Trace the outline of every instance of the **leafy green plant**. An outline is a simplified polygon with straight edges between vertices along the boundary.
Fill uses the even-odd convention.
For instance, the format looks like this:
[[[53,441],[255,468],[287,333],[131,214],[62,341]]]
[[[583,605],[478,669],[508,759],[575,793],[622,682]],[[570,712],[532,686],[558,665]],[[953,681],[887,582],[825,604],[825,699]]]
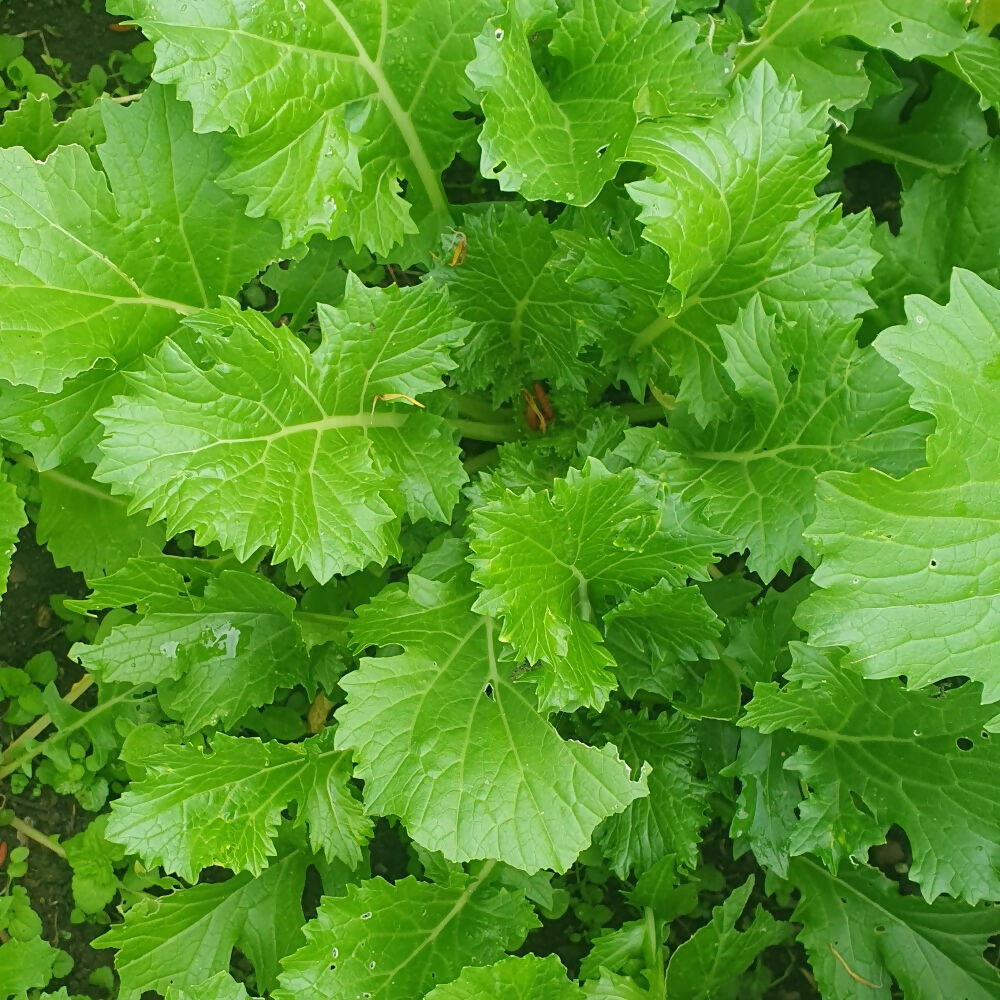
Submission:
[[[56,563],[84,574],[87,596],[58,601],[76,674],[47,653],[0,670],[10,740],[0,768],[18,794],[54,788],[96,815],[65,844],[10,812],[10,829],[71,864],[75,922],[101,928],[121,1000],[396,998],[883,998],[987,1000],[999,994],[1000,813],[998,782],[1000,402],[999,46],[995,3],[882,0],[415,0],[411,3],[115,0],[108,7],[141,26],[156,60],[152,84],[136,101],[101,100],[61,121],[27,96],[0,126],[0,431],[6,442],[0,509],[4,577],[26,518]],[[9,947],[35,949],[8,996],[56,987],[62,973],[22,893],[3,897]]]

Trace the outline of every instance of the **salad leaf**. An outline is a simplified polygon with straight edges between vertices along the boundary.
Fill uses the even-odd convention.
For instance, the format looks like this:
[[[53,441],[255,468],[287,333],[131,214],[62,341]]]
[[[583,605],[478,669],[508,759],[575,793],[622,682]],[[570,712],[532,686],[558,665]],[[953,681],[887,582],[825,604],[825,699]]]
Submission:
[[[358,764],[355,772],[365,783],[365,801],[370,812],[395,812],[418,843],[455,861],[490,857],[530,872],[546,867],[564,871],[587,844],[599,822],[647,793],[644,767],[635,781],[611,744],[601,750],[562,738],[542,714],[528,687],[512,678],[516,663],[498,638],[495,622],[472,611],[473,596],[461,547],[453,543],[411,570],[408,589],[390,588],[359,612],[353,640],[360,647],[402,645],[402,654],[363,659],[360,669],[340,680],[348,701],[338,712],[337,748],[353,748]],[[443,698],[449,706],[447,726],[438,710]]]
[[[1000,607],[995,563],[988,555],[1000,542],[991,512],[1000,469],[994,429],[1000,422],[1000,371],[997,366],[1000,292],[969,271],[954,270],[948,307],[916,295],[907,301],[908,325],[883,332],[875,346],[913,387],[912,406],[935,415],[936,428],[927,445],[927,465],[898,480],[878,471],[832,474],[820,478],[818,516],[810,530],[825,558],[813,578],[821,589],[804,605],[799,619],[816,645],[847,645],[846,665],[858,664],[868,678],[905,675],[911,688],[961,674],[983,684],[983,701],[1000,699],[1000,674],[992,667],[990,650],[1000,648]]]
[[[555,956],[540,958],[530,954],[522,957],[511,957],[486,967],[466,967],[458,978],[448,984],[438,986],[426,995],[426,1000],[474,1000],[486,996],[516,996],[525,1000],[581,1000],[583,993],[566,978],[566,970]]]
[[[24,506],[18,494],[16,487],[5,478],[0,469],[0,597],[6,592],[12,557],[16,547],[20,530],[27,522]]]

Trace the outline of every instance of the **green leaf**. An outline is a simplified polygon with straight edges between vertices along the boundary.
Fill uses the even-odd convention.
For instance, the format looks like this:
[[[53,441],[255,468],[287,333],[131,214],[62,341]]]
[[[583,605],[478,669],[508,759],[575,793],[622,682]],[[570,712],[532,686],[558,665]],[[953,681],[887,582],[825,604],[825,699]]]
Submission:
[[[682,380],[679,396],[700,423],[725,414],[724,346],[717,327],[732,323],[757,293],[767,312],[804,327],[820,330],[849,323],[872,302],[863,288],[878,257],[870,250],[870,221],[864,214],[842,219],[833,196],[816,197],[815,187],[826,175],[825,114],[823,107],[806,108],[792,85],[779,83],[770,67],[761,66],[747,79],[735,80],[731,101],[706,123],[642,125],[633,136],[629,157],[652,166],[651,176],[627,186],[640,208],[645,238],[669,253],[671,291],[663,298],[660,315],[634,337],[628,351],[633,357],[648,353]]]
[[[79,462],[62,468],[39,473],[41,500],[37,521],[37,540],[47,547],[57,565],[66,566],[91,578],[122,569],[131,558],[159,553],[167,540],[162,525],[147,525],[141,517],[126,515],[126,501],[112,495],[107,487],[92,480],[92,470]],[[80,531],[81,522],[87,525],[87,531]]]
[[[894,979],[909,1000],[939,1000],[943,997],[961,997],[965,1000],[992,1000],[1000,990],[1000,973],[982,956],[992,937],[1000,933],[1000,911],[994,905],[973,908],[953,900],[939,899],[931,906],[916,896],[900,894],[897,884],[870,868],[850,869],[835,877],[810,858],[799,858],[792,861],[790,876],[802,895],[792,918],[803,925],[800,935],[823,996],[838,1000],[863,996],[878,1000],[890,1000]]]
[[[666,972],[666,990],[668,995],[693,1000],[711,1000],[720,995],[720,990],[740,977],[766,948],[779,943],[788,936],[789,926],[778,922],[758,905],[754,912],[752,922],[739,932],[735,924],[742,914],[754,886],[752,875],[742,886],[734,890],[721,905],[713,908],[711,921],[697,930],[689,939],[678,946],[671,955]]]
[[[541,214],[530,215],[523,207],[507,207],[465,220],[466,256],[461,266],[439,265],[432,274],[433,281],[447,286],[454,308],[463,321],[472,324],[472,332],[456,357],[461,366],[455,377],[463,389],[478,390],[492,387],[494,403],[498,406],[535,380],[551,380],[554,385],[580,391],[594,374],[594,365],[579,354],[596,342],[616,309],[613,299],[569,287],[570,268],[559,250],[553,230]]]
[[[7,480],[0,468],[0,597],[6,592],[12,557],[16,548],[20,531],[27,523],[28,519],[22,502],[15,486]]]
[[[0,127],[0,147],[24,147],[35,160],[42,161],[59,146],[77,144],[89,150],[97,143],[106,140],[101,110],[103,102],[87,107],[79,108],[67,118],[59,120],[54,117],[55,101],[47,96],[25,95],[18,104],[5,112]]]
[[[492,865],[476,878],[458,876],[447,886],[418,882],[410,876],[391,885],[379,878],[348,886],[345,897],[323,899],[316,918],[305,926],[307,943],[283,962],[279,989],[274,992],[274,1000],[352,1000],[367,993],[382,1000],[407,1000],[424,995],[438,983],[451,981],[467,966],[488,965],[502,958],[506,950],[515,950],[538,921],[522,894],[490,885],[486,880]]]
[[[870,84],[864,70],[864,50],[839,41],[847,34],[874,48],[885,48],[905,60],[923,56],[945,56],[963,42],[966,5],[962,0],[853,0],[773,0],[756,39],[741,49],[736,58],[736,71],[745,73],[765,58],[785,81],[793,76],[809,102],[825,100],[845,110],[865,100]]]
[[[302,328],[315,313],[318,303],[339,304],[346,288],[347,271],[340,265],[341,259],[352,252],[347,240],[330,241],[318,236],[310,240],[307,251],[301,259],[290,261],[287,268],[273,263],[260,279],[278,294],[278,304],[267,314],[274,320],[287,316],[287,324],[293,331]]]
[[[152,600],[124,592],[125,604],[144,598],[150,607],[140,620],[116,626],[102,642],[90,646],[77,644],[72,651],[82,664],[105,682],[156,685],[162,706],[173,716],[182,720],[188,733],[221,720],[225,723],[239,719],[249,708],[269,704],[278,688],[307,682],[308,661],[293,616],[296,602],[265,579],[229,569],[208,581],[202,597],[190,594],[182,576],[160,564],[163,588]],[[147,563],[130,563],[121,577],[142,587],[149,578]],[[111,586],[124,587],[116,577]]]
[[[789,572],[797,558],[813,559],[814,552],[802,535],[815,514],[816,476],[832,469],[853,471],[875,466],[896,474],[922,463],[927,420],[909,409],[907,388],[891,365],[872,350],[857,348],[853,327],[778,326],[757,295],[732,325],[717,330],[725,351],[724,367],[732,385],[725,413],[703,430],[693,414],[681,407],[671,415],[670,425],[632,430],[617,451],[663,481],[684,500],[699,508],[710,527],[733,539],[735,551],[749,549],[748,567],[768,583],[779,572]]]
[[[125,853],[118,845],[110,843],[106,835],[108,814],[102,814],[89,823],[86,829],[62,844],[73,873],[72,884],[74,906],[88,914],[100,914],[114,898],[119,888],[119,880],[115,873],[115,864],[124,860]]]
[[[164,344],[142,372],[130,377],[130,394],[99,414],[108,434],[96,476],[118,494],[133,494],[130,510],[150,508],[152,518],[166,518],[168,533],[193,528],[199,544],[217,541],[244,562],[260,546],[275,546],[275,561],[290,559],[296,567],[306,566],[320,582],[398,554],[399,515],[447,519],[465,477],[451,433],[439,418],[410,404],[380,401],[382,396],[421,396],[441,387],[441,376],[455,366],[448,353],[466,334],[441,295],[427,285],[409,289],[368,289],[351,276],[342,308],[320,308],[323,342],[313,354],[286,327],[275,328],[258,313],[240,312],[233,301],[187,320],[191,330]],[[144,429],[151,424],[159,429],[153,438]]]
[[[238,983],[226,972],[221,972],[205,981],[189,987],[180,988],[173,986],[168,987],[166,994],[166,1000],[248,1000],[248,995],[245,987],[242,983]]]
[[[296,825],[308,825],[311,847],[356,869],[362,859],[361,845],[370,837],[371,825],[348,787],[352,764],[344,753],[332,751],[332,734],[324,734],[298,744],[283,744],[217,733],[211,740],[211,755],[198,745],[170,746],[134,762],[145,768],[145,778],[132,781],[124,795],[113,803],[106,836],[142,858],[147,867],[158,865],[194,882],[202,869],[215,865],[259,875],[277,853],[275,842],[282,814],[293,801],[297,805]]]
[[[962,42],[946,56],[931,60],[942,66],[980,93],[980,107],[1000,107],[1000,41],[981,31],[970,31],[965,33]]]
[[[384,254],[430,213],[446,221],[449,212],[439,177],[471,130],[453,114],[466,109],[473,94],[463,71],[473,55],[473,39],[495,6],[490,0],[428,0],[374,7],[366,0],[346,0],[338,4],[265,3],[257,6],[179,2],[175,0],[115,0],[111,8],[138,21],[157,49],[156,79],[177,85],[180,97],[192,103],[196,130],[224,132],[239,123],[227,148],[233,163],[225,178],[230,189],[247,196],[251,215],[266,214],[280,221],[288,244],[318,232],[332,239],[342,235]],[[401,198],[400,180],[405,180],[407,200]]]
[[[799,774],[811,792],[799,807],[799,821],[790,838],[790,853],[816,852],[834,872],[845,855],[863,859],[869,846],[882,842],[890,824],[900,825],[908,836],[913,858],[908,874],[929,902],[942,893],[975,901],[1000,897],[1000,812],[992,792],[1000,750],[982,729],[995,712],[979,703],[979,686],[970,684],[936,695],[907,691],[898,680],[868,681],[820,651],[794,643],[792,668],[786,673],[785,686],[758,684],[741,724],[768,733],[786,729],[798,735],[799,749],[784,765]]]
[[[696,585],[674,588],[662,581],[646,591],[635,591],[605,614],[606,646],[615,660],[617,677],[629,697],[635,697],[637,691],[642,690],[658,693],[669,699],[684,686],[683,677],[686,664],[702,659],[716,660],[719,655],[716,642],[724,627]]]
[[[522,957],[510,957],[488,967],[468,967],[451,983],[438,986],[426,995],[425,1000],[480,1000],[484,997],[516,997],[520,1000],[582,1000],[584,995],[577,986],[568,980],[566,970],[557,957],[552,955],[542,958],[529,954]]]
[[[107,358],[128,366],[175,329],[180,318],[200,308],[214,305],[220,292],[234,291],[278,250],[278,232],[272,224],[245,219],[242,201],[222,192],[214,182],[225,162],[220,139],[192,134],[190,112],[162,88],[154,87],[130,108],[109,104],[103,110],[107,140],[97,148],[104,173],[96,169],[81,146],[61,146],[44,162],[35,161],[24,149],[0,149],[0,348],[0,378],[54,394],[68,380]]]
[[[269,989],[277,978],[279,960],[293,952],[302,943],[302,894],[309,857],[295,850],[267,868],[257,879],[244,872],[224,882],[200,884],[159,897],[146,897],[127,911],[123,920],[93,942],[96,948],[118,948],[114,963],[120,979],[120,1000],[138,1000],[148,989],[164,994],[169,987],[188,990],[229,966],[231,951],[236,946],[252,961],[260,989]]]
[[[873,335],[891,325],[905,323],[904,297],[916,293],[924,294],[940,303],[947,299],[953,268],[960,267],[974,272],[994,286],[1000,285],[1000,208],[992,195],[1000,175],[1000,143],[993,143],[982,153],[971,158],[956,175],[948,177],[925,176],[903,191],[900,233],[894,237],[886,226],[877,229],[875,246],[884,255],[875,269],[871,290],[877,309],[866,318],[866,327]]]
[[[53,965],[64,953],[50,945],[47,941],[37,937],[24,941],[15,939],[7,940],[0,945],[0,999],[5,1000],[24,995],[27,990],[47,986],[53,975]]]
[[[338,712],[337,747],[353,747],[370,813],[400,815],[409,835],[419,844],[454,861],[493,857],[530,873],[546,867],[564,872],[588,845],[599,822],[647,793],[644,772],[634,781],[612,745],[599,750],[574,741],[565,741],[540,714],[528,687],[513,682],[514,662],[496,637],[494,622],[471,612],[474,592],[463,564],[464,549],[454,541],[410,571],[408,590],[392,586],[360,611],[353,638],[358,647],[396,645],[403,647],[401,655],[364,658],[360,669],[340,680],[348,701]]]
[[[649,796],[633,802],[622,812],[605,820],[594,837],[615,874],[624,879],[631,872],[642,874],[668,853],[675,855],[679,864],[693,869],[698,865],[700,832],[705,823],[709,789],[696,775],[698,764],[697,740],[691,724],[679,716],[664,713],[651,720],[636,714],[617,711],[604,714],[600,720],[602,731],[618,748],[618,752],[632,770],[638,771],[647,763],[652,769],[648,778]]]
[[[497,180],[504,191],[519,191],[525,199],[566,201],[585,206],[595,199],[605,183],[615,177],[638,121],[651,116],[701,114],[723,96],[724,62],[698,41],[699,27],[694,20],[673,21],[673,2],[647,7],[638,0],[580,0],[557,16],[554,2],[529,5],[509,0],[503,14],[488,21],[476,41],[476,56],[466,71],[481,94],[485,121],[479,140],[482,151],[480,170],[484,177]],[[547,45],[534,42],[541,31],[551,38]]]
[[[848,646],[845,666],[858,665],[868,678],[905,676],[911,688],[961,674],[983,684],[984,701],[1000,699],[1000,675],[993,661],[1000,645],[1000,562],[990,554],[1000,551],[1000,531],[995,516],[1000,457],[994,428],[1000,424],[1000,292],[969,272],[955,270],[948,307],[917,296],[907,300],[908,325],[883,332],[875,347],[913,387],[912,406],[935,415],[936,430],[927,443],[927,466],[897,480],[877,471],[826,475],[820,480],[818,515],[810,531],[824,558],[813,579],[822,589],[804,604],[798,620],[815,644]]]
[[[662,580],[679,587],[691,576],[703,576],[719,540],[682,507],[662,503],[655,485],[632,470],[612,473],[597,459],[587,459],[582,471],[572,469],[546,493],[508,494],[475,510],[470,521],[473,577],[484,589],[474,608],[504,621],[501,639],[512,644],[516,657],[543,664],[537,675],[537,689],[542,709],[570,710],[585,705],[601,709],[617,682],[609,668],[615,664],[598,627],[603,612],[631,592],[647,589]]]

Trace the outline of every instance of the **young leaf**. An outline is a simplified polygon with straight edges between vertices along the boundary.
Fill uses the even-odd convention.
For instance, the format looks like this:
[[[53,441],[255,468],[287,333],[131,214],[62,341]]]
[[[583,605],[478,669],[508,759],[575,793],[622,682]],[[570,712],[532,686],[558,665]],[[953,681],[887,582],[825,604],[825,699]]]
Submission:
[[[636,125],[643,117],[700,114],[723,96],[724,64],[698,37],[700,27],[691,19],[674,21],[671,1],[647,7],[638,0],[610,2],[579,0],[557,17],[555,3],[529,5],[507,0],[505,13],[488,21],[476,41],[476,56],[466,71],[481,94],[485,121],[480,137],[482,176],[497,179],[503,190],[518,191],[528,200],[553,199],[587,206],[616,174]],[[551,32],[547,55],[534,41],[538,34]],[[543,60],[542,76],[535,67]]]
[[[893,368],[874,351],[857,348],[852,327],[779,326],[756,295],[732,325],[718,328],[725,355],[723,366],[733,386],[725,413],[705,428],[683,407],[673,413],[669,425],[631,430],[617,452],[641,463],[644,471],[659,478],[684,499],[700,509],[709,526],[734,539],[736,551],[749,549],[748,567],[768,583],[779,571],[788,573],[797,557],[810,558],[813,551],[802,535],[815,513],[815,484],[818,473],[835,469],[853,471],[875,466],[894,473],[905,472],[922,462],[927,419],[909,410],[907,388]]]
[[[973,901],[1000,898],[1000,812],[992,791],[1000,750],[982,731],[994,711],[979,704],[979,686],[969,684],[936,696],[906,690],[897,680],[865,681],[848,666],[800,644],[793,644],[794,666],[786,673],[786,685],[758,684],[740,726],[753,726],[768,734],[785,728],[799,735],[799,749],[784,765],[801,775],[811,792],[799,807],[800,821],[791,834],[790,853],[815,852],[836,872],[844,854],[863,859],[869,846],[882,842],[889,826],[896,823],[906,832],[914,858],[908,874],[929,901],[943,893]]]
[[[72,651],[83,665],[105,682],[157,685],[161,702],[170,714],[184,721],[187,733],[217,722],[235,722],[250,708],[270,703],[277,688],[307,682],[308,663],[293,616],[295,601],[266,580],[243,572],[228,570],[209,580],[202,596],[192,596],[178,573],[171,592],[166,589],[148,601],[149,610],[139,621],[117,625],[103,641],[93,646],[77,644]],[[134,572],[140,587],[149,577],[148,565],[141,561],[131,563],[111,585],[121,590]],[[125,592],[126,603],[141,599]],[[172,572],[160,564],[161,573]]]
[[[181,987],[169,986],[166,993],[166,1000],[249,1000],[245,986],[241,983],[237,983],[227,972],[221,972],[203,982],[189,987]]]
[[[274,1000],[354,1000],[365,993],[387,1000],[405,1000],[426,995],[435,985],[455,979],[464,967],[495,963],[509,950],[517,950],[528,931],[539,924],[523,895],[487,883],[490,865],[476,878],[458,876],[447,886],[418,882],[410,876],[391,885],[379,878],[348,886],[345,897],[323,899],[317,917],[305,926],[306,945],[284,960],[279,989],[274,992]]]
[[[449,211],[439,176],[470,131],[453,113],[466,109],[472,94],[463,70],[473,54],[473,39],[495,6],[490,0],[425,0],[372,7],[369,0],[345,0],[341,3],[228,5],[162,0],[113,0],[112,9],[137,20],[157,48],[156,79],[177,85],[179,95],[192,104],[196,130],[224,132],[239,123],[227,148],[233,162],[226,179],[229,189],[248,196],[251,215],[267,214],[281,222],[287,244],[320,232],[330,238],[344,235],[383,254],[417,228],[415,221],[431,213],[446,221]],[[401,198],[400,180],[405,180],[407,200]]]
[[[275,560],[290,559],[296,567],[306,566],[320,583],[398,554],[399,518],[404,509],[413,517],[447,518],[465,478],[451,434],[437,416],[408,405],[379,402],[382,396],[417,397],[441,387],[441,376],[455,366],[448,353],[466,334],[441,295],[427,285],[411,289],[368,289],[352,276],[341,308],[320,308],[323,342],[313,355],[286,327],[275,328],[258,313],[239,311],[234,302],[189,319],[190,332],[164,344],[142,372],[130,377],[130,394],[99,414],[108,434],[96,475],[116,492],[134,495],[130,510],[150,508],[152,517],[166,519],[169,533],[193,527],[200,544],[215,540],[245,561],[260,546],[275,546]],[[149,424],[159,428],[154,438],[144,431]]]
[[[469,390],[492,388],[494,403],[498,406],[536,380],[550,380],[555,385],[582,392],[596,369],[579,354],[598,339],[604,326],[617,309],[613,298],[569,287],[570,269],[562,258],[552,229],[541,214],[530,215],[523,207],[507,206],[464,221],[467,252],[461,267],[437,266],[432,281],[448,286],[451,302],[461,319],[473,325],[473,331],[455,357],[460,364],[456,382]]]
[[[858,664],[868,678],[904,676],[912,688],[960,674],[982,683],[984,701],[1000,699],[1000,678],[993,661],[1000,648],[1000,562],[990,556],[1000,548],[1000,529],[994,516],[1000,461],[996,427],[1000,426],[1000,292],[968,271],[954,270],[948,307],[919,296],[907,301],[908,325],[883,332],[875,348],[898,368],[903,379],[913,386],[912,406],[935,415],[937,428],[927,443],[927,465],[898,480],[876,471],[824,475],[819,484],[819,514],[810,531],[825,558],[813,578],[821,589],[805,603],[798,619],[816,645],[847,645],[846,666]]]
[[[676,291],[664,298],[661,315],[635,336],[629,352],[634,356],[650,351],[682,380],[678,399],[687,403],[699,423],[726,413],[722,372],[723,346],[717,327],[732,323],[756,293],[768,312],[817,331],[850,322],[871,303],[863,287],[878,257],[870,250],[870,222],[861,214],[842,219],[832,196],[817,197],[815,189],[826,173],[825,108],[804,106],[795,87],[780,83],[766,64],[735,83],[731,100],[709,121],[699,125],[660,123],[639,126],[632,140],[629,157],[652,166],[652,176],[627,186],[640,208],[645,237],[670,255],[670,283]]]
[[[448,984],[438,986],[426,995],[425,1000],[479,1000],[484,997],[516,996],[520,1000],[583,1000],[584,995],[577,986],[568,980],[566,970],[557,957],[552,955],[541,958],[529,954],[521,957],[510,957],[488,967],[466,967],[458,978]]]
[[[948,898],[939,899],[931,906],[916,896],[901,894],[896,883],[869,868],[849,869],[835,876],[808,857],[793,859],[789,876],[802,894],[792,918],[803,925],[801,936],[824,998],[870,997],[874,1000],[891,1000],[893,979],[898,983],[908,1000],[939,1000],[943,997],[961,997],[965,1000],[992,1000],[1000,990],[1000,976],[995,966],[984,958],[983,952],[1000,930],[1000,911],[994,906],[973,908]]]
[[[565,479],[555,481],[551,494],[509,494],[474,511],[470,522],[473,578],[485,588],[475,604],[476,610],[503,620],[502,640],[512,643],[515,655],[543,665],[536,684],[542,709],[571,710],[584,704],[600,709],[617,683],[609,669],[614,663],[597,625],[606,606],[632,591],[641,591],[662,581],[681,586],[689,576],[703,576],[720,538],[704,528],[682,507],[663,504],[653,483],[631,470],[612,473],[597,459],[588,459],[581,472],[572,468]]]
[[[251,960],[260,989],[269,989],[277,978],[279,960],[294,951],[302,941],[302,894],[309,856],[292,850],[256,878],[244,872],[224,882],[200,884],[162,896],[145,898],[126,912],[124,922],[115,925],[94,942],[95,947],[119,949],[114,962],[120,979],[120,1000],[137,1000],[148,990],[164,993],[169,987],[191,988],[228,966],[233,948],[237,947]]]
[[[7,480],[0,468],[0,597],[6,592],[12,557],[16,548],[20,531],[28,521],[24,506],[19,496],[16,487]]]
[[[64,953],[38,936],[27,940],[7,939],[0,946],[0,1000],[9,1000],[25,996],[28,990],[46,986],[53,977],[53,965]]]
[[[734,890],[722,904],[713,909],[711,922],[701,927],[686,941],[677,947],[671,956],[666,971],[666,990],[668,995],[699,1000],[711,1000],[745,971],[764,949],[780,942],[789,935],[789,925],[776,922],[773,917],[759,906],[755,910],[752,922],[742,931],[737,930],[736,923],[745,908],[754,884],[752,875],[742,886]]]
[[[490,857],[530,872],[545,868],[565,871],[588,844],[599,821],[646,794],[645,771],[634,782],[611,744],[601,750],[563,739],[541,715],[528,687],[512,682],[514,663],[496,636],[494,622],[471,611],[474,594],[463,559],[463,548],[454,542],[410,571],[408,590],[391,587],[360,611],[353,638],[358,647],[400,645],[403,654],[363,659],[360,669],[340,680],[348,701],[338,712],[337,747],[353,747],[368,809],[375,814],[399,814],[413,840],[455,862]]]
[[[219,733],[211,741],[211,755],[196,745],[170,746],[134,762],[146,769],[143,780],[133,780],[123,796],[113,803],[106,837],[142,858],[147,867],[158,865],[194,882],[203,868],[216,865],[259,875],[276,853],[275,840],[282,815],[292,801],[297,804],[296,825],[308,825],[311,847],[354,868],[362,861],[361,847],[371,835],[371,824],[348,788],[352,765],[344,753],[333,751],[329,732],[297,744],[281,744]]]
[[[694,774],[697,763],[697,742],[690,723],[679,716],[664,713],[653,719],[619,711],[610,711],[601,716],[601,731],[616,745],[621,756],[633,770],[639,770],[645,763],[653,767],[648,779],[649,795],[630,804],[624,811],[605,820],[594,837],[615,874],[626,879],[631,871],[639,876],[667,854],[674,854],[679,864],[693,869],[698,863],[699,832],[705,824],[709,788]]]

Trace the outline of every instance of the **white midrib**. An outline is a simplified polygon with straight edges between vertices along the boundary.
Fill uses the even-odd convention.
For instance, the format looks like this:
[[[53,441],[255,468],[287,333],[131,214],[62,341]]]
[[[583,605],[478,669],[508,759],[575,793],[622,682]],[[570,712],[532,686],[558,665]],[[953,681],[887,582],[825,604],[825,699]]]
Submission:
[[[439,179],[427,156],[422,142],[408,113],[404,110],[378,62],[372,59],[363,43],[337,5],[331,0],[323,0],[326,6],[357,51],[359,63],[371,79],[406,145],[410,156],[435,214],[446,215],[448,208]]]

